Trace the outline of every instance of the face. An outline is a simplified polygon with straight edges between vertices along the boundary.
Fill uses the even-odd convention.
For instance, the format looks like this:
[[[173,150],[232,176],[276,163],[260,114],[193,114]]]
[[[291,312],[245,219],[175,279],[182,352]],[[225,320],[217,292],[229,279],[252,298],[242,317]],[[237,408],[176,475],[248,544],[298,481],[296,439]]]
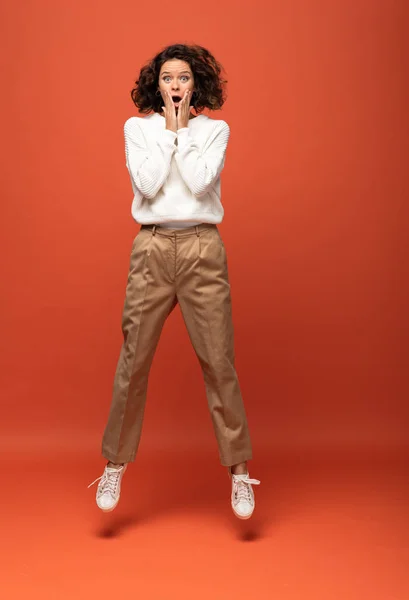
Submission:
[[[177,112],[180,102],[186,90],[191,90],[193,93],[194,85],[194,81],[193,74],[189,65],[187,62],[178,59],[174,59],[167,61],[162,65],[159,76],[159,89],[164,100],[164,92],[168,90],[174,99],[174,103],[176,111]]]

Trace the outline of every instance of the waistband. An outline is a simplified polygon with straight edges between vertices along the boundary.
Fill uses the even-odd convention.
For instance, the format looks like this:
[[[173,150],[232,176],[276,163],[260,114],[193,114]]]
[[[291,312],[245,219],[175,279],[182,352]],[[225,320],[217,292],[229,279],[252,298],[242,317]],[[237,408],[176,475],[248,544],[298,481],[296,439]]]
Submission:
[[[211,229],[217,229],[217,225],[208,223],[202,223],[198,225],[181,229],[174,229],[151,224],[147,225],[141,225],[141,230],[151,230],[153,235],[159,235],[167,237],[185,237],[193,235],[199,236],[201,232]]]

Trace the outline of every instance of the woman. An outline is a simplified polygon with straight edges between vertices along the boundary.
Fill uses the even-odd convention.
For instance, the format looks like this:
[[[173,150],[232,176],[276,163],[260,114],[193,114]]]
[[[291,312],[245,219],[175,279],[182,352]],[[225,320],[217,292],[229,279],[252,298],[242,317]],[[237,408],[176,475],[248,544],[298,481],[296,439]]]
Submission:
[[[224,104],[221,66],[205,47],[178,44],[167,47],[142,69],[131,95],[134,103],[144,117],[130,117],[124,125],[125,153],[133,191],[132,215],[141,227],[133,242],[122,321],[123,342],[114,379],[112,403],[102,443],[102,453],[108,462],[99,481],[96,497],[98,508],[110,512],[118,504],[122,479],[128,463],[135,459],[141,433],[149,371],[165,320],[178,303],[203,372],[208,402],[219,450],[221,464],[228,468],[232,484],[231,504],[236,517],[248,519],[254,511],[254,493],[251,485],[261,483],[248,477],[247,463],[252,453],[245,411],[235,368],[230,291],[225,250],[217,226],[222,220],[224,212],[220,199],[220,178],[230,131],[226,121],[212,119],[202,114],[203,109],[218,110]]]

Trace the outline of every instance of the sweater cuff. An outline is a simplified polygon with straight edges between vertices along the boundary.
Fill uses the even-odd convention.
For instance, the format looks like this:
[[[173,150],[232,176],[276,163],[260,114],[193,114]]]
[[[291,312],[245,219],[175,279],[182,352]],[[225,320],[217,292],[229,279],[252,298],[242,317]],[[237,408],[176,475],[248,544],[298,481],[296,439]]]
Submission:
[[[187,145],[189,141],[189,131],[188,127],[184,127],[177,130],[178,140],[178,148],[180,149]]]
[[[177,134],[174,132],[168,129],[165,129],[163,132],[164,140],[169,144],[174,144],[177,137]]]

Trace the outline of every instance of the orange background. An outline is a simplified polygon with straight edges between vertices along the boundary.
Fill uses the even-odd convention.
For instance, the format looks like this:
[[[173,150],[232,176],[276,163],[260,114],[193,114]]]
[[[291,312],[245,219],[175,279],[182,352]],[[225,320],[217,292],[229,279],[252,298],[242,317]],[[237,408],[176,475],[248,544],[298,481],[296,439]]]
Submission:
[[[39,2],[15,3],[6,7],[8,52],[2,126],[3,206],[3,257],[2,330],[3,396],[8,399],[0,428],[20,447],[28,437],[55,434],[55,443],[97,444],[108,412],[113,377],[121,342],[120,322],[131,244],[138,227],[130,215],[131,187],[124,161],[123,122],[136,111],[128,94],[142,64],[166,43],[195,41],[209,47],[227,69],[229,100],[214,117],[226,119],[232,130],[222,182],[226,215],[221,227],[228,251],[235,321],[237,366],[256,444],[370,444],[389,447],[408,443],[408,338],[407,86],[405,81],[406,43],[403,39],[403,3],[374,2],[297,2],[265,4],[233,14],[230,5],[192,13],[182,25],[159,9],[156,22],[130,2],[117,3]],[[154,437],[165,444],[213,443],[200,370],[178,312],[167,322],[151,373],[144,442]]]
[[[51,457],[73,451],[95,463],[87,474],[92,480],[101,468],[100,443],[109,408],[114,373],[122,339],[120,325],[132,241],[138,229],[130,214],[132,193],[124,156],[123,123],[136,112],[129,93],[143,63],[168,43],[197,43],[208,47],[227,69],[228,99],[223,110],[212,115],[230,123],[231,135],[221,184],[226,216],[220,227],[228,253],[236,337],[237,366],[250,423],[255,454],[253,477],[266,457],[316,450],[324,458],[330,451],[387,453],[402,457],[408,450],[408,162],[408,43],[403,34],[408,15],[405,1],[329,0],[266,2],[155,3],[26,0],[2,5],[4,59],[2,103],[2,274],[1,349],[3,410],[0,425],[1,444],[13,459],[26,454]],[[200,369],[177,310],[165,326],[152,370],[141,451],[178,451],[193,455],[207,449],[216,465],[218,460]]]

